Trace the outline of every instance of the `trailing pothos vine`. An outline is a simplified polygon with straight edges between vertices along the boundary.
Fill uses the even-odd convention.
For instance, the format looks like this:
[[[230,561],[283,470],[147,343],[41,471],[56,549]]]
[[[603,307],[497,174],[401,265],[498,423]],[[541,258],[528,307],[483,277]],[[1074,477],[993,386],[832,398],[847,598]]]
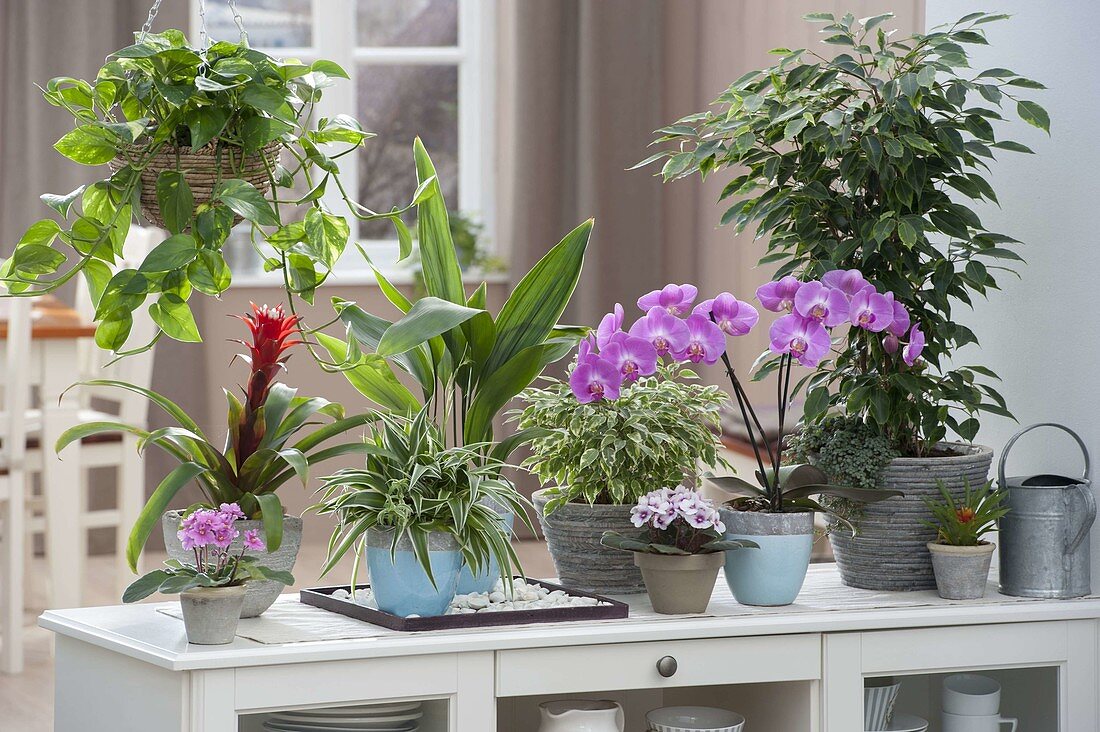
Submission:
[[[394,224],[403,258],[412,252],[412,237],[399,216],[435,192],[434,180],[423,181],[408,206],[378,213],[352,200],[341,179],[338,160],[356,151],[372,136],[351,116],[317,117],[317,107],[325,88],[349,75],[333,61],[279,60],[241,43],[219,42],[200,48],[192,47],[181,30],[139,35],[136,43],[111,54],[92,81],[58,76],[41,88],[46,101],[72,114],[76,126],[55,143],[55,150],[80,165],[111,167],[108,176],[65,194],[45,194],[40,198],[57,215],[31,223],[0,270],[0,278],[11,295],[35,296],[57,290],[79,274],[85,278],[96,310],[98,346],[122,354],[146,348],[152,344],[127,344],[135,310],[146,305],[159,333],[184,342],[201,340],[188,300],[195,291],[216,297],[229,287],[232,276],[221,249],[236,221],[251,223],[251,240],[267,271],[280,271],[288,293],[310,302],[348,245],[351,230],[347,218],[332,212],[324,202],[342,202],[358,220],[388,219]],[[164,227],[169,235],[133,266],[122,265],[126,235],[139,216]]]

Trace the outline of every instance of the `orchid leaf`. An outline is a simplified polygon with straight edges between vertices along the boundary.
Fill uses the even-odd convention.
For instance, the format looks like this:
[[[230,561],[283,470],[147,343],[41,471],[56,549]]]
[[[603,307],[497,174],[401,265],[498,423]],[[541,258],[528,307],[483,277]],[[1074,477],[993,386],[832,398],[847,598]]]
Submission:
[[[705,480],[730,495],[742,497],[753,497],[766,495],[766,491],[761,487],[736,476],[716,476],[708,474],[704,476]]]

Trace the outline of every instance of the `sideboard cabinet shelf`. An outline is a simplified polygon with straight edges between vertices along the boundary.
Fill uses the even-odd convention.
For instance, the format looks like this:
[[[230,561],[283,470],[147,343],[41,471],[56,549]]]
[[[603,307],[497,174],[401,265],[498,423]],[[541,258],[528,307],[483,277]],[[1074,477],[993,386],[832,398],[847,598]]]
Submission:
[[[644,597],[631,598],[631,617],[623,620],[409,634],[373,628],[303,605],[289,594],[260,619],[242,621],[237,640],[227,646],[188,646],[173,603],[48,611],[39,623],[57,634],[55,729],[61,732],[133,732],[151,729],[179,732],[260,732],[268,712],[409,700],[424,700],[420,732],[534,732],[540,703],[553,698],[612,698],[625,705],[628,732],[643,732],[645,711],[662,705],[705,704],[735,709],[747,717],[746,732],[852,732],[862,729],[863,684],[868,677],[897,676],[903,681],[897,709],[934,720],[942,676],[964,670],[986,671],[1003,682],[1003,714],[1019,717],[1023,732],[1100,732],[1100,598],[1057,601],[1001,597],[992,589],[982,601],[946,602],[929,593],[872,593],[842,587],[832,566],[813,567],[797,603],[787,608],[745,608],[733,602],[720,581],[707,616],[655,616]]]

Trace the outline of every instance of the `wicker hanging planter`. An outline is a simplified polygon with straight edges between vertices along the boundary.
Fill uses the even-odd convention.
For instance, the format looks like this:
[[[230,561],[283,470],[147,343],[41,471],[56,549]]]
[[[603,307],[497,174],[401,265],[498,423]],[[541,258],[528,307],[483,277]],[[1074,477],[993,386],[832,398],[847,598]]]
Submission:
[[[215,186],[228,179],[241,179],[251,184],[264,194],[270,190],[271,180],[268,172],[278,162],[279,142],[271,142],[257,153],[242,155],[239,148],[224,146],[219,150],[213,143],[197,150],[165,144],[152,155],[142,172],[140,201],[142,213],[151,224],[164,228],[165,224],[156,195],[156,181],[161,171],[180,169],[189,186],[196,206],[210,201]],[[141,159],[145,153],[145,146],[130,146],[125,155],[110,161],[109,165],[114,172],[127,165],[127,159]],[[241,222],[243,217],[234,215],[234,224]]]

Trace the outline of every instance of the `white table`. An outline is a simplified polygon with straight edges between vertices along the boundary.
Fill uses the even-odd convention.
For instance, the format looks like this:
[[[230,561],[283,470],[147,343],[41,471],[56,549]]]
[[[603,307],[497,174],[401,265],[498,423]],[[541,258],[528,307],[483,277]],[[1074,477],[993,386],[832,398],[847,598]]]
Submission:
[[[242,622],[239,634],[287,641],[297,633],[314,641],[264,643],[241,637],[225,647],[189,646],[171,603],[47,611],[39,624],[57,633],[56,731],[168,730],[221,732],[258,730],[265,711],[404,699],[427,699],[423,732],[525,732],[537,729],[537,702],[560,695],[619,699],[627,709],[627,732],[642,732],[646,710],[666,704],[705,703],[737,709],[750,719],[745,732],[851,732],[862,729],[862,679],[891,674],[904,677],[899,708],[927,717],[936,716],[940,674],[981,668],[999,677],[1005,690],[1003,712],[1021,717],[1020,732],[1097,732],[1100,728],[1098,649],[1100,597],[1063,601],[1024,600],[991,594],[983,601],[947,602],[930,593],[870,593],[842,587],[832,566],[813,567],[797,604],[784,609],[745,608],[734,603],[721,580],[706,616],[654,616],[644,596],[631,598],[632,617],[624,620],[411,634],[364,626],[299,605],[293,595],[283,596],[271,617]],[[678,669],[671,677],[660,676],[655,665],[663,656],[674,656]],[[298,622],[315,624],[307,633]]]

